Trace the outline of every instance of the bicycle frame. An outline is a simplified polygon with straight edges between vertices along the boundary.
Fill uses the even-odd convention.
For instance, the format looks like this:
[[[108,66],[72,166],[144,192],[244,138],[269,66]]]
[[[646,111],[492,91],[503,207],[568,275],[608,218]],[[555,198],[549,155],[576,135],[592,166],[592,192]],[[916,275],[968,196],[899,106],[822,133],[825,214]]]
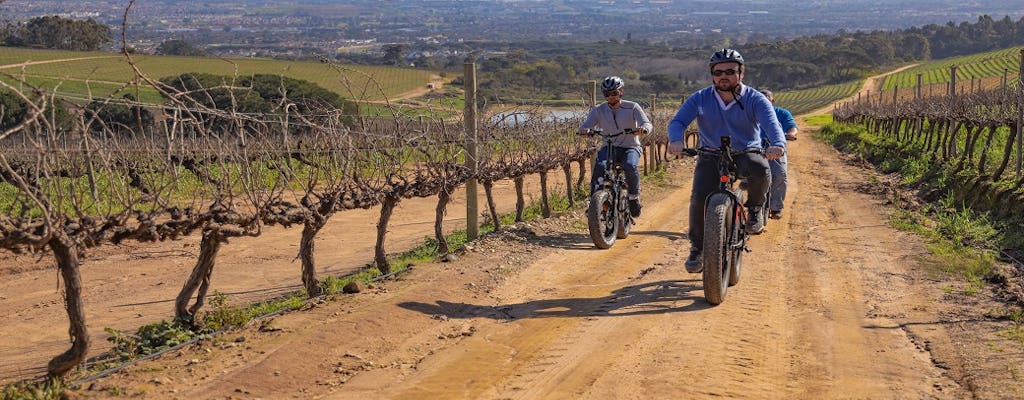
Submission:
[[[613,193],[618,193],[620,190],[628,187],[622,167],[621,163],[612,160],[613,152],[613,147],[610,139],[615,136],[607,136],[603,146],[606,150],[606,156],[603,162],[604,175],[600,183],[604,187],[608,188]]]
[[[627,184],[621,163],[614,161],[612,141],[617,136],[628,133],[632,133],[634,129],[627,129],[621,132],[605,135],[602,130],[597,129],[592,132],[602,138],[605,155],[601,165],[605,174],[597,179],[597,187],[592,188],[591,203],[588,209],[588,223],[591,237],[597,247],[604,249],[610,248],[616,239],[622,239],[628,237],[633,221],[628,209]]]
[[[735,168],[735,164],[734,155],[743,154],[750,151],[735,152],[731,150],[731,139],[729,136],[721,137],[721,146],[718,150],[719,166],[719,180],[720,182],[718,190],[711,193],[705,199],[705,209],[707,208],[709,199],[714,195],[720,193],[724,193],[730,197],[734,206],[734,218],[738,215],[740,224],[746,224],[746,208],[740,195],[738,190],[735,188],[737,179]]]

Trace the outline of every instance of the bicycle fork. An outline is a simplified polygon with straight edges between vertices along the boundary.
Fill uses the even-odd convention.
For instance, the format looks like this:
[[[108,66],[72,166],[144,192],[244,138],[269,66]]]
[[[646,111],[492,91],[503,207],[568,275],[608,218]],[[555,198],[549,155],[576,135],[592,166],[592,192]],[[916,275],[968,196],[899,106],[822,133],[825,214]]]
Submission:
[[[733,210],[732,225],[729,230],[729,246],[731,250],[742,250],[748,253],[753,250],[747,244],[747,235],[744,230],[746,222],[746,208],[740,203],[740,197],[730,192],[733,203]]]

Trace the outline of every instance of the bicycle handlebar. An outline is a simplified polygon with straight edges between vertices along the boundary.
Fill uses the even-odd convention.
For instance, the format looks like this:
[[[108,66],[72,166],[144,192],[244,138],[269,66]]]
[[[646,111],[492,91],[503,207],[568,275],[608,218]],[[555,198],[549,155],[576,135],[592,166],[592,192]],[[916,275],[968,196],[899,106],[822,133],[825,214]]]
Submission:
[[[702,148],[684,148],[681,150],[683,154],[690,156],[696,156],[703,153],[704,154],[719,155],[723,154],[723,148],[710,148],[704,147]],[[764,150],[759,148],[751,148],[753,149],[739,150],[733,150],[729,149],[729,155],[731,156],[754,153],[759,154],[764,154]]]
[[[619,136],[623,134],[632,134],[641,130],[638,128],[626,128],[619,132],[612,134],[604,134],[603,130],[599,128],[595,128],[590,130],[590,135],[602,137],[610,139]]]

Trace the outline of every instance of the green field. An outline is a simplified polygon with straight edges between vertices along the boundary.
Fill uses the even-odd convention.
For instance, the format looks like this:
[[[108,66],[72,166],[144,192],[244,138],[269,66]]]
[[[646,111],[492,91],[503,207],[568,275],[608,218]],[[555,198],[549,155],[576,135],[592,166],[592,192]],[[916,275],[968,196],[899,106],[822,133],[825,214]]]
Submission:
[[[396,67],[341,65],[321,62],[271,60],[271,59],[223,59],[210,57],[176,57],[177,56],[133,55],[133,60],[143,76],[153,80],[189,72],[245,76],[251,74],[278,74],[310,81],[352,100],[381,100],[424,87],[436,72]],[[0,47],[0,74],[6,83],[15,83],[20,80],[49,89],[56,88],[59,94],[74,98],[88,98],[105,97],[119,90],[127,90],[147,102],[159,102],[161,99],[155,90],[144,85],[144,80],[139,80],[127,60],[121,53],[59,51]],[[137,81],[143,82],[143,86],[137,89],[131,84]]]
[[[792,91],[779,91],[774,93],[776,100],[776,105],[786,108],[795,115],[803,114],[831,104],[839,100],[855,95],[857,91],[862,85],[862,80]]]
[[[957,65],[957,81],[961,83],[968,82],[973,79],[986,79],[986,88],[990,88],[999,84],[1004,76],[1011,81],[1016,78],[1020,67],[1020,47],[1005,49],[982,53],[933,61],[925,63],[889,76],[885,79],[883,90],[889,91],[896,87],[903,89],[918,87],[917,76],[921,75],[922,86],[945,84],[950,83],[950,66]]]

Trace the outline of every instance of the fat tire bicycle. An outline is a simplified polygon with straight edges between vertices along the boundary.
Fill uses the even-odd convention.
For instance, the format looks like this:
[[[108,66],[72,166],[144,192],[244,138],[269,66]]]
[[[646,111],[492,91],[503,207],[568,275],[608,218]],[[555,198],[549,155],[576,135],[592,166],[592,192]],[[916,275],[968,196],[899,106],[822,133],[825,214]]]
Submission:
[[[606,134],[600,129],[591,130],[591,134],[598,136],[602,139],[603,147],[607,153],[603,162],[604,176],[598,179],[598,187],[592,191],[587,212],[588,226],[591,239],[597,248],[606,249],[612,247],[617,239],[624,239],[629,236],[634,220],[628,209],[628,186],[621,163],[612,161],[612,139],[623,134],[629,134],[635,132],[636,128],[628,128],[620,132],[611,134]]]
[[[732,150],[730,136],[721,137],[720,148],[683,148],[683,153],[692,156],[701,156],[717,158],[720,178],[719,188],[708,195],[705,200],[702,260],[703,266],[703,288],[706,300],[714,306],[724,302],[728,287],[739,283],[742,270],[742,253],[751,251],[747,244],[750,234],[746,233],[747,212],[744,202],[745,193],[744,185],[738,185],[737,167],[733,156],[750,153],[764,154],[762,149]]]

